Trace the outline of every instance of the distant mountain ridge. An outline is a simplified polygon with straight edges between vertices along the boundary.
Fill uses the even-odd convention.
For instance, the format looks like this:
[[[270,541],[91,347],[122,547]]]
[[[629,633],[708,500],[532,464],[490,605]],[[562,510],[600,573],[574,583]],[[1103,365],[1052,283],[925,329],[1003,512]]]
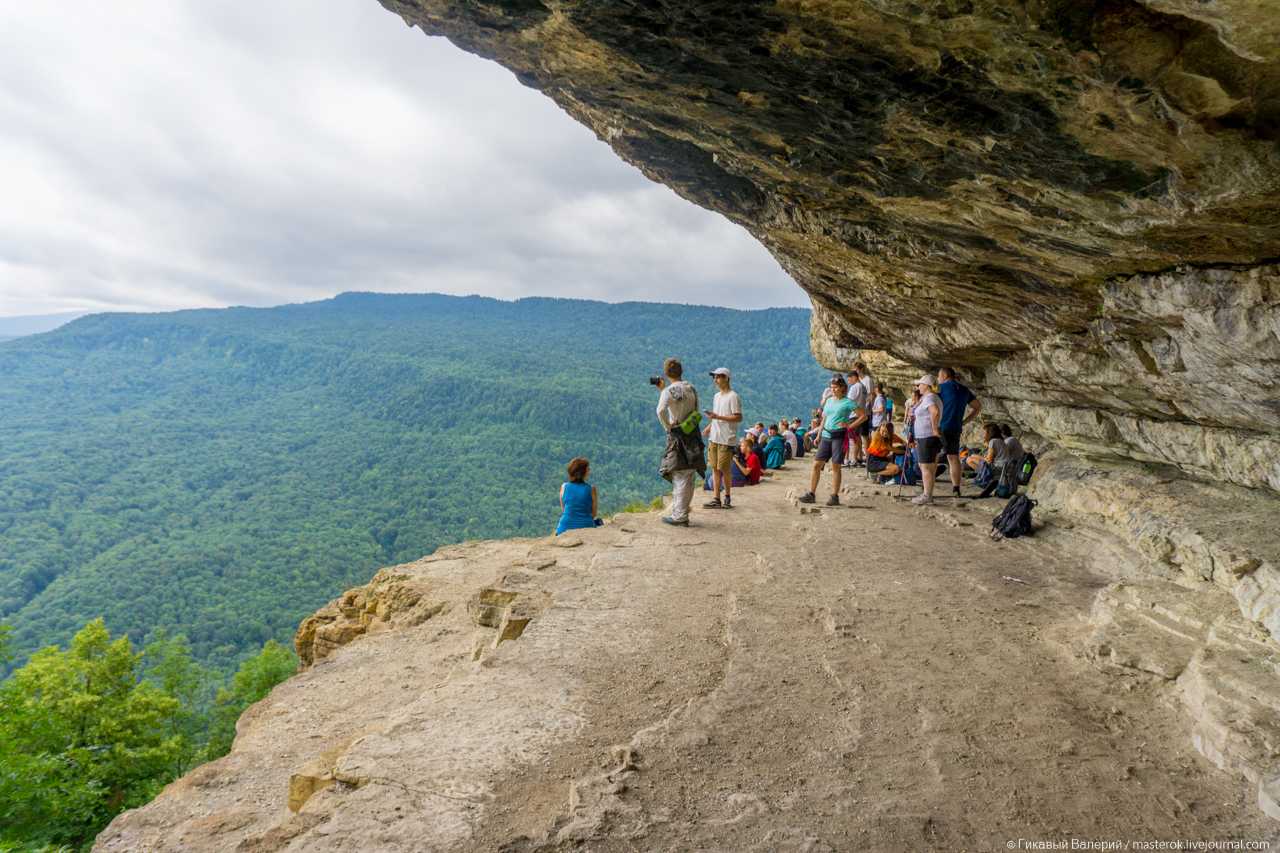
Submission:
[[[0,317],[0,341],[8,340],[23,336],[51,331],[86,314],[86,312],[66,312],[52,314]]]
[[[225,668],[270,637],[288,639],[300,618],[381,565],[411,559],[458,540],[548,533],[556,520],[555,495],[569,457],[588,455],[605,513],[665,489],[655,470],[661,443],[649,378],[667,355],[679,355],[709,405],[711,367],[731,366],[750,421],[804,414],[820,390],[824,375],[807,350],[809,312],[798,308],[745,311],[709,307],[531,298],[508,302],[478,297],[347,293],[326,301],[269,308],[202,309],[161,314],[101,314],[82,317],[51,333],[0,344],[0,622],[13,623],[19,652],[66,639],[89,619],[103,614],[110,629],[140,639],[158,626],[189,634],[199,658]]]

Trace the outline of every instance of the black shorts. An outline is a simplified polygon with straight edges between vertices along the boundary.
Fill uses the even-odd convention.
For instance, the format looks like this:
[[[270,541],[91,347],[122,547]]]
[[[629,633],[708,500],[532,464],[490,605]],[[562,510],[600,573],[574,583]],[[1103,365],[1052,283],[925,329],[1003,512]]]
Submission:
[[[869,438],[872,430],[870,418],[868,418],[859,426],[858,430],[860,435],[865,438]]]
[[[945,455],[958,455],[960,447],[960,440],[962,428],[957,428],[953,430],[942,430],[942,439]]]
[[[876,474],[886,469],[891,463],[890,459],[869,455],[867,456],[867,469],[870,474]]]
[[[836,464],[842,464],[844,460],[846,436],[847,430],[834,430],[830,437],[822,437],[814,460],[820,463],[830,460]]]
[[[917,450],[918,460],[920,464],[933,464],[941,453],[942,447],[942,439],[937,436],[928,437],[917,439]]]

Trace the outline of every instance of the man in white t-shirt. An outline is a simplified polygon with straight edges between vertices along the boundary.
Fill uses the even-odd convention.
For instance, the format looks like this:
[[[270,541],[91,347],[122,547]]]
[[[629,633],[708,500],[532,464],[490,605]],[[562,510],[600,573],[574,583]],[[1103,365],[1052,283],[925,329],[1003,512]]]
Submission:
[[[705,431],[709,441],[708,459],[712,472],[714,497],[703,505],[707,508],[732,508],[731,500],[732,462],[737,445],[737,424],[743,419],[740,397],[730,386],[731,375],[728,368],[718,368],[710,373],[718,389],[713,400],[713,407],[704,412],[710,421]],[[722,486],[725,497],[721,501]]]

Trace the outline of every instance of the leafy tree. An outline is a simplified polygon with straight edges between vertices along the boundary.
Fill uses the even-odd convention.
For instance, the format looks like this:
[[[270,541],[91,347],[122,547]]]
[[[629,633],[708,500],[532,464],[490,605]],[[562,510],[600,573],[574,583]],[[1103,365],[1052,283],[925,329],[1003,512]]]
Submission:
[[[170,718],[170,733],[180,743],[171,772],[174,778],[187,771],[202,754],[209,727],[208,712],[210,687],[213,674],[193,660],[189,643],[183,634],[171,635],[162,627],[153,632],[143,652],[143,677],[166,695],[178,700],[178,708]]]
[[[273,687],[293,674],[297,668],[297,658],[293,652],[274,640],[267,640],[259,654],[246,660],[234,675],[229,686],[218,690],[212,713],[209,739],[204,756],[210,760],[229,753],[235,734],[235,724],[244,710],[267,695]]]
[[[180,703],[148,681],[140,681],[142,654],[134,652],[126,636],[112,640],[100,618],[83,627],[65,651],[52,647],[39,651],[0,688],[0,828],[0,841],[30,844],[84,844],[118,811],[145,803],[153,797],[175,763],[182,747],[180,737],[171,734]]]

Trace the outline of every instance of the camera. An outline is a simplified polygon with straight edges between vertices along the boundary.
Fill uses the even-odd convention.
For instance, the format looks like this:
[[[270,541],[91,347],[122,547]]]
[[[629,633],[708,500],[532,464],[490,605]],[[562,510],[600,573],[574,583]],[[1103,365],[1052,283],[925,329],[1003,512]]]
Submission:
[[[650,376],[648,382],[652,385],[656,387],[660,387],[662,383],[661,377],[655,376]]]

